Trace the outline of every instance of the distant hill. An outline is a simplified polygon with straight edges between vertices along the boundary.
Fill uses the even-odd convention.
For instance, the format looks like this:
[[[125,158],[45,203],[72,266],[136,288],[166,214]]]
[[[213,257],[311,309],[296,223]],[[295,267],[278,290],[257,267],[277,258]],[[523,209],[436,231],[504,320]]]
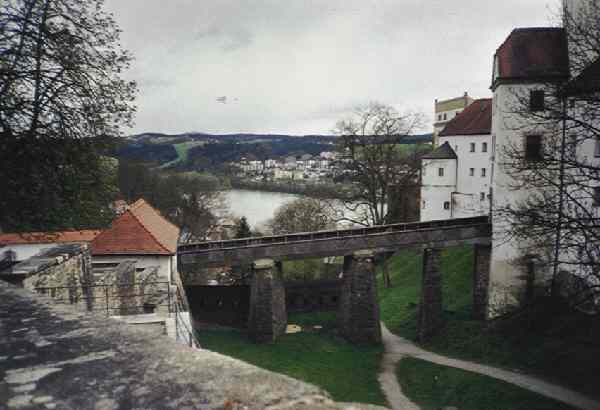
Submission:
[[[208,170],[230,161],[239,161],[242,157],[251,158],[260,158],[264,156],[280,157],[306,154],[317,155],[321,152],[334,150],[338,137],[333,135],[302,135],[241,133],[231,134],[213,134],[192,132],[179,134],[145,133],[130,136],[120,139],[116,155],[121,158],[152,163],[157,166],[168,167],[176,167],[182,170]],[[405,144],[431,143],[432,139],[432,133],[412,136],[398,137],[398,143]]]

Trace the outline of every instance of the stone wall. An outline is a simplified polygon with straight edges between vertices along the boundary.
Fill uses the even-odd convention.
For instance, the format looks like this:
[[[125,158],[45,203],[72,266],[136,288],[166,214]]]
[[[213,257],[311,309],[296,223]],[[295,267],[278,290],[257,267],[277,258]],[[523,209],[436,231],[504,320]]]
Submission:
[[[303,282],[299,281],[285,282],[286,300],[287,312],[304,312],[327,311],[336,310],[338,306],[339,302],[342,281],[338,279],[330,280],[316,280]]]
[[[87,244],[63,244],[44,251],[14,266],[6,276],[11,276],[11,282],[18,282],[27,289],[50,295],[67,303],[79,303],[90,311],[93,307],[93,300],[89,286],[93,281],[91,271],[91,254]]]
[[[66,244],[56,246],[14,266],[9,273],[0,275],[0,279],[13,283],[17,283],[29,290],[52,297],[58,302],[79,305],[79,309],[102,311],[110,315],[124,315],[144,313],[144,306],[156,306],[158,313],[166,314],[169,310],[169,288],[164,278],[158,276],[158,267],[149,267],[140,272],[136,271],[136,262],[132,260],[122,262],[115,268],[94,277],[91,267],[91,254],[87,244]]]

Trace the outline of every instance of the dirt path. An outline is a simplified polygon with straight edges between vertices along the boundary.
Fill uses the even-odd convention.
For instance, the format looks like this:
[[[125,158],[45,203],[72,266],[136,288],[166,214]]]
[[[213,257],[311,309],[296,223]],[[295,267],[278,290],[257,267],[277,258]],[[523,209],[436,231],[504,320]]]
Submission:
[[[395,364],[403,357],[409,356],[441,365],[460,369],[484,375],[510,383],[536,393],[584,410],[600,410],[600,403],[572,390],[542,380],[538,378],[520,373],[462,360],[454,359],[424,350],[413,343],[390,332],[382,322],[382,336],[385,348],[382,372],[379,379],[383,390],[394,410],[411,410],[419,408],[404,396],[398,383],[395,379]],[[395,383],[389,380],[390,375],[394,376]]]

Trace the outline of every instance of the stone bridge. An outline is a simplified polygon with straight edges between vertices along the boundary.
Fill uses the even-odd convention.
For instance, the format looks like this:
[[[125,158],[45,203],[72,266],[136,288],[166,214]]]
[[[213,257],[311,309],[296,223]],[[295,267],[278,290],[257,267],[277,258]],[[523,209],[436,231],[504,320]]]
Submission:
[[[211,267],[252,264],[254,271],[251,284],[250,307],[248,327],[250,335],[257,341],[272,341],[286,330],[287,316],[285,309],[285,294],[282,281],[282,261],[287,260],[331,256],[344,256],[343,283],[339,303],[338,319],[342,335],[355,343],[378,343],[381,339],[374,260],[375,253],[389,255],[400,249],[420,247],[424,249],[422,291],[419,315],[419,336],[423,339],[434,333],[441,323],[442,317],[440,257],[442,248],[464,244],[475,245],[473,308],[475,317],[485,318],[488,297],[490,245],[492,229],[488,216],[447,220],[396,224],[363,228],[315,232],[180,245],[178,251],[179,271],[184,274]]]
[[[259,259],[289,260],[325,256],[338,256],[349,255],[356,251],[369,249],[379,252],[397,251],[402,248],[426,247],[433,248],[441,248],[463,244],[490,244],[491,226],[488,217],[480,217],[423,222],[403,223],[363,228],[314,232],[210,242],[182,245],[178,247],[179,266],[185,271],[185,265],[191,264],[205,268],[229,265],[247,264]]]

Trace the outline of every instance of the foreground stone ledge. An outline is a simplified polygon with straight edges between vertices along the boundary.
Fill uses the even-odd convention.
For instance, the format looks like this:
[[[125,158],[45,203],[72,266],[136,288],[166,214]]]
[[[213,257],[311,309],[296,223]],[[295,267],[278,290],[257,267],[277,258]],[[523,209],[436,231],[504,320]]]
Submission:
[[[376,406],[335,403],[318,387],[278,374],[263,370],[235,359],[205,350],[195,350],[176,344],[158,331],[120,323],[95,313],[82,312],[65,305],[55,305],[49,300],[0,281],[0,408],[55,409],[254,409],[382,409]]]

